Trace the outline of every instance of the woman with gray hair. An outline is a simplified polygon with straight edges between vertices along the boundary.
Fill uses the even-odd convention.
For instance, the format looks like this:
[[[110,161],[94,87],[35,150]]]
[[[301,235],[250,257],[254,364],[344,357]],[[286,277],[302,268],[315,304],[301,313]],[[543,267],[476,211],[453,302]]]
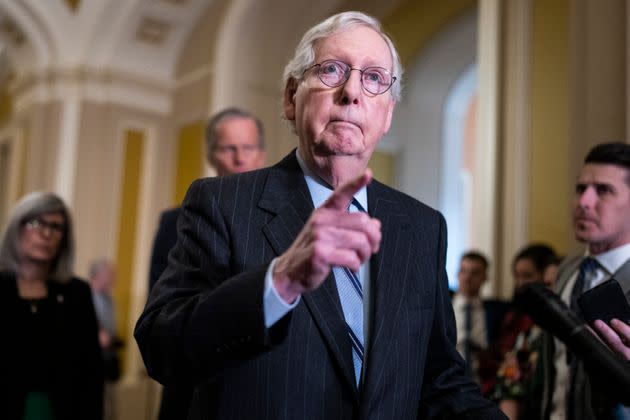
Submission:
[[[89,286],[83,281],[73,276],[74,243],[71,215],[62,200],[52,193],[34,192],[21,199],[14,208],[0,238],[0,318],[4,323],[3,344],[0,348],[0,408],[3,419],[100,419],[102,415],[103,367],[98,340],[98,328]]]

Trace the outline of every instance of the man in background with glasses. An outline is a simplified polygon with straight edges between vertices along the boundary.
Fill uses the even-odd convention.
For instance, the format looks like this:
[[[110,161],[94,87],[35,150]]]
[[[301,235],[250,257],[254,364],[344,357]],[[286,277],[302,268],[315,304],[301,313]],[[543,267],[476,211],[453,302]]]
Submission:
[[[208,122],[205,132],[207,159],[208,163],[216,170],[218,176],[224,176],[246,172],[261,168],[264,164],[265,158],[265,151],[264,132],[262,122],[256,116],[240,108],[229,107],[213,115]],[[180,207],[164,211],[161,215],[159,226],[154,240],[149,277],[149,290],[151,290],[168,264],[168,254],[175,244],[177,237],[176,223],[180,213]],[[178,420],[185,417],[192,394],[192,387],[187,384],[178,384],[177,386],[165,387],[161,400],[159,420]]]
[[[273,167],[228,178],[196,181],[189,190],[183,206],[178,240],[166,271],[154,289],[134,333],[150,374],[165,384],[187,381],[196,385],[188,419],[409,419],[428,418],[505,419],[493,404],[481,398],[479,389],[467,375],[464,363],[455,348],[455,326],[445,270],[446,228],[443,217],[436,211],[372,179],[367,164],[382,136],[389,130],[395,104],[400,98],[401,65],[394,45],[375,18],[356,12],[345,12],[324,21],[307,31],[284,72],[283,113],[298,137],[298,148]]]

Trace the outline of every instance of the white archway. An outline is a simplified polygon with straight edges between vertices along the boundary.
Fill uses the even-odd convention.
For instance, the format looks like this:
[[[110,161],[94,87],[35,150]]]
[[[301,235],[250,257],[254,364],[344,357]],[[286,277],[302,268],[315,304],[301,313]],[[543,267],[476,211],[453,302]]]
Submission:
[[[462,246],[463,241],[454,239],[461,234],[462,224],[458,215],[453,217],[452,202],[447,199],[460,182],[459,171],[452,173],[454,167],[461,167],[461,150],[453,150],[446,139],[447,131],[456,128],[450,126],[451,122],[445,122],[444,117],[448,107],[448,101],[459,80],[468,80],[465,89],[468,95],[472,92],[469,78],[475,74],[468,72],[475,67],[477,47],[477,11],[474,10],[455,20],[441,31],[427,46],[414,64],[407,70],[406,93],[394,116],[391,136],[398,145],[399,151],[396,178],[397,187],[409,194],[444,213],[449,227],[449,252],[447,263],[450,268],[456,263]],[[452,284],[455,279],[453,271],[449,270],[449,274]]]

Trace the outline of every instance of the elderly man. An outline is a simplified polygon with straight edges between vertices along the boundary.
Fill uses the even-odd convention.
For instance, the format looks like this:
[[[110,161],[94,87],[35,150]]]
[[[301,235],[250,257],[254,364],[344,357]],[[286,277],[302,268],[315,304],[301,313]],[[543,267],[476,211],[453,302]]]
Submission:
[[[285,71],[284,116],[294,125],[299,147],[273,167],[232,177],[200,180],[191,185],[183,206],[178,240],[167,270],[156,285],[134,332],[150,374],[164,384],[186,380],[196,385],[189,419],[377,419],[458,418],[483,419],[505,418],[494,405],[481,398],[478,387],[466,376],[464,362],[455,349],[455,325],[449,299],[445,269],[446,234],[443,216],[419,202],[373,180],[367,164],[379,140],[387,132],[400,89],[401,66],[394,46],[375,19],[357,12],[346,12],[330,18],[307,31]]]

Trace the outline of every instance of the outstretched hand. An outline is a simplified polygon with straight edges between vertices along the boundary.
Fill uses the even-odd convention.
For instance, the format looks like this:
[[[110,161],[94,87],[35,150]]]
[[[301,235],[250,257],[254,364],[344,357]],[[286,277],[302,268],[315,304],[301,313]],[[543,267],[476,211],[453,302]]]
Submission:
[[[300,294],[317,289],[325,280],[333,266],[345,266],[354,271],[358,271],[362,263],[369,259],[372,254],[378,251],[381,240],[381,222],[362,212],[347,213],[347,209],[353,198],[355,193],[370,183],[372,179],[372,172],[368,168],[362,175],[338,187],[323,205],[314,211],[298,236],[286,252],[279,257],[273,271],[274,286],[282,298],[287,302],[293,302]]]
[[[614,319],[610,321],[610,326],[601,320],[597,320],[593,323],[593,327],[598,334],[609,348],[630,362],[630,326],[624,322]]]

